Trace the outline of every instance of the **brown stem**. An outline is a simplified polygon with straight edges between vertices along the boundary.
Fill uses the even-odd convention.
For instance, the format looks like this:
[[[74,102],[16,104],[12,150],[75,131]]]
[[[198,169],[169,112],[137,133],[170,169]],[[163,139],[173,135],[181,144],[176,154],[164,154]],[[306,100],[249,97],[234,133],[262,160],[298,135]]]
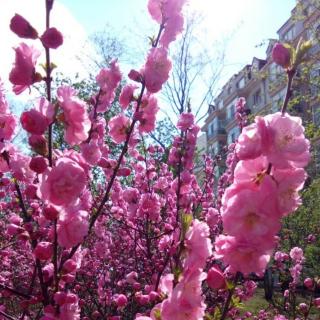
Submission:
[[[0,314],[6,318],[12,320],[17,320],[15,318],[11,316],[0,310]]]
[[[46,89],[47,99],[51,104],[51,73],[52,69],[51,68],[50,53],[50,49],[46,47],[45,46],[46,66],[46,79],[45,77]],[[48,131],[48,159],[50,167],[52,167],[53,162],[52,161],[52,151],[53,147],[52,130],[53,125],[52,122],[49,126]],[[50,12],[52,8],[53,4],[53,0],[46,0],[46,30],[50,28]]]
[[[24,298],[29,299],[31,298],[31,296],[22,292],[18,291],[15,289],[2,284],[0,284],[0,289],[8,291],[18,296],[20,296]]]
[[[287,70],[287,80],[288,78],[286,93],[285,97],[281,110],[282,115],[284,115],[286,111],[289,101],[292,95],[292,91],[291,86],[292,88],[292,83],[296,70],[294,69],[291,69]]]
[[[228,297],[227,298],[226,302],[224,306],[223,312],[221,317],[220,320],[222,320],[226,319],[227,314],[229,310],[230,303],[237,283],[240,277],[240,273],[238,271],[237,273],[234,280],[234,285],[232,289],[229,289]]]

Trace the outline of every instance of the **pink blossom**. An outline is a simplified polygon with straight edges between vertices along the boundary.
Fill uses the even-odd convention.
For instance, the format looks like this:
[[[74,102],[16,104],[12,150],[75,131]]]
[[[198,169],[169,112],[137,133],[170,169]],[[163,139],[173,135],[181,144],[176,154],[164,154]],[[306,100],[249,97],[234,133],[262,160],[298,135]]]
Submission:
[[[238,157],[241,160],[253,159],[261,155],[265,145],[268,145],[269,139],[268,133],[267,126],[263,118],[259,117],[255,117],[255,123],[252,124],[243,128],[242,132],[238,138],[238,142],[235,149]]]
[[[8,111],[8,103],[6,99],[4,85],[0,77],[0,113],[7,113]]]
[[[51,257],[53,253],[53,244],[49,242],[39,242],[33,252],[36,258],[42,260],[49,260]]]
[[[80,143],[88,138],[88,133],[91,127],[91,121],[90,121],[87,113],[85,104],[79,99],[75,96],[76,92],[70,87],[65,86],[58,88],[57,92],[58,100],[63,110],[64,114],[64,121],[66,126],[65,137],[66,142],[73,146]]]
[[[41,97],[37,102],[36,107],[35,105],[35,110],[39,112],[45,117],[46,117],[46,121],[50,124],[53,122],[55,114],[55,106],[54,108],[53,104],[49,103],[49,101],[43,97]]]
[[[63,44],[63,37],[60,31],[59,32],[56,28],[52,27],[53,28],[48,28],[42,35],[40,38],[44,46],[44,47],[54,49],[56,49]]]
[[[130,103],[133,99],[134,90],[138,88],[138,86],[133,84],[130,84],[123,87],[119,98],[119,103],[121,107],[123,110],[127,108]]]
[[[299,194],[299,191],[303,188],[304,182],[307,176],[305,170],[301,168],[291,168],[283,170],[275,169],[273,175],[278,184],[278,190],[277,194],[278,196],[279,210],[285,215],[294,211],[302,204]]]
[[[212,247],[211,242],[209,238],[209,228],[207,224],[196,219],[193,221],[192,225],[187,232],[185,238],[185,244],[187,249],[188,255],[185,261],[185,268],[193,269],[204,268],[206,261],[212,253]]]
[[[168,48],[169,44],[175,40],[176,40],[177,36],[183,31],[184,20],[183,15],[180,13],[170,17],[167,21],[165,25],[165,29],[161,36],[159,43],[165,48]]]
[[[281,315],[276,315],[273,320],[288,320],[285,316]]]
[[[92,140],[88,143],[85,143],[81,144],[81,153],[83,157],[87,162],[88,163],[92,165],[96,165],[100,159],[102,155],[101,151],[98,145],[96,140],[94,140],[90,139]]]
[[[148,4],[148,8],[149,12],[153,19],[159,23],[165,22],[166,20],[170,19],[171,16],[175,16],[176,14],[181,12],[183,6],[186,1],[187,0],[149,0]]]
[[[36,39],[38,38],[38,34],[37,32],[25,18],[18,14],[14,14],[16,15],[11,19],[10,24],[10,29],[17,35],[22,38],[32,39]]]
[[[139,205],[138,214],[142,217],[147,217],[152,220],[156,222],[159,218],[160,214],[160,204],[159,197],[156,193],[152,194],[151,194],[145,193],[147,194],[143,194],[140,200]]]
[[[48,151],[48,148],[46,138],[42,135],[31,135],[28,140],[29,145],[30,145],[35,152],[42,155],[46,155]]]
[[[76,201],[85,188],[86,182],[86,176],[83,168],[79,166],[76,162],[68,158],[62,157],[57,161],[56,166],[52,168],[47,170],[40,178],[40,186],[38,192],[39,197],[43,200],[49,201],[55,205],[62,205],[66,206]]]
[[[296,262],[299,262],[304,260],[303,250],[302,249],[298,247],[295,247],[291,249],[290,254],[291,259]]]
[[[147,59],[144,69],[144,73],[145,83],[147,90],[151,93],[155,93],[161,90],[163,84],[168,80],[170,71],[172,66],[171,62],[168,58],[168,54],[166,49],[162,48],[152,48],[149,53]]]
[[[34,109],[29,110],[31,111],[27,111],[23,112],[20,119],[22,127],[29,133],[37,135],[42,135],[47,129],[49,124],[46,117],[39,112]]]
[[[158,102],[155,96],[151,95],[147,95],[143,96],[142,101],[140,107],[140,112],[135,114],[135,116],[139,121],[138,131],[141,133],[147,132],[146,133],[153,131],[155,128],[156,116],[159,109],[158,104]]]
[[[206,217],[206,221],[209,227],[212,229],[216,227],[218,222],[220,219],[220,215],[218,210],[214,208],[209,208]]]
[[[125,141],[127,137],[127,135],[130,125],[130,119],[123,114],[119,114],[119,115],[112,118],[108,123],[109,133],[112,139],[117,143],[121,143]]]
[[[225,289],[227,284],[224,276],[222,272],[218,266],[212,266],[209,270],[207,276],[207,280],[208,286],[212,289],[217,289],[215,290],[221,289]]]
[[[59,217],[58,226],[57,224],[58,243],[63,247],[68,249],[82,242],[88,232],[89,223],[88,222],[88,213],[85,211],[71,208]]]
[[[283,116],[280,112],[274,114],[268,115],[265,118],[272,136],[272,144],[263,151],[272,165],[278,168],[287,168],[293,166],[302,168],[307,165],[310,159],[309,146],[309,142],[305,137],[301,118],[287,115]]]
[[[123,307],[127,304],[128,300],[126,296],[124,294],[120,294],[115,298],[115,302],[118,307]]]
[[[254,242],[241,239],[231,236],[220,235],[216,238],[215,245],[215,249],[216,253],[214,257],[223,259],[224,263],[228,265],[231,272],[235,272],[238,271],[244,273],[245,275],[249,274],[253,272],[262,275],[270,259],[270,254],[275,244],[275,241],[273,237],[264,239],[264,242]]]
[[[16,94],[20,94],[32,84],[41,80],[41,76],[35,72],[35,67],[37,60],[40,55],[40,51],[39,51],[32,46],[29,46],[22,42],[18,47],[14,49],[15,51],[15,63],[13,68],[10,73],[9,78],[10,82],[14,85],[13,90]]]
[[[270,237],[276,233],[280,228],[280,213],[277,206],[277,188],[275,183],[270,176],[265,176],[260,186],[256,186],[252,184],[242,185],[235,184],[228,188],[222,200],[222,217],[224,229],[230,235],[240,238],[245,238],[256,242],[258,238]]]
[[[304,287],[305,285],[308,289],[312,289],[314,285],[314,283],[313,279],[309,278],[306,278],[304,281]]]
[[[161,319],[164,320],[198,320],[203,319],[205,312],[206,305],[201,294],[201,286],[202,282],[205,278],[205,274],[199,269],[195,269],[194,271],[183,275],[182,279],[176,286],[173,290],[171,294],[167,299],[162,302],[161,309]]]
[[[0,114],[0,139],[7,140],[11,140],[12,137],[15,131],[16,125],[16,121],[15,117],[11,114]]]
[[[320,309],[320,298],[316,298],[314,301],[314,304],[316,308]]]
[[[48,160],[41,156],[37,156],[32,158],[29,164],[30,169],[39,174],[43,173],[47,168],[48,166]]]
[[[96,79],[101,89],[100,97],[99,102],[97,109],[98,112],[105,112],[109,107],[113,101],[115,96],[115,91],[118,86],[122,76],[118,65],[116,59],[110,63],[110,67],[108,68],[101,69],[99,73],[96,77]]]
[[[143,78],[140,72],[137,71],[133,69],[131,70],[130,71],[128,75],[128,78],[136,82],[137,82],[141,83]]]
[[[181,114],[177,124],[178,129],[185,131],[191,127],[194,123],[194,115],[191,113],[185,113],[185,112]]]
[[[242,160],[238,162],[235,168],[234,173],[234,182],[238,184],[243,183],[250,183],[260,184],[263,180],[267,173],[269,163],[266,157],[262,156],[261,156],[251,160]]]

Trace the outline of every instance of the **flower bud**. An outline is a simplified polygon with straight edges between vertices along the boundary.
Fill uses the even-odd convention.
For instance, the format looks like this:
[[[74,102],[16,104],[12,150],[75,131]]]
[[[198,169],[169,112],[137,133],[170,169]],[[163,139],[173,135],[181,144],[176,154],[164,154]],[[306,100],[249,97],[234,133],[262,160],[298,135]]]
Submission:
[[[224,276],[222,272],[218,266],[212,266],[208,272],[207,276],[207,280],[208,286],[212,289],[225,289],[226,287],[226,282]]]
[[[306,286],[308,289],[312,289],[313,285],[314,284],[312,279],[310,278],[306,278],[304,281],[305,288]]]
[[[28,140],[29,144],[35,152],[42,155],[46,155],[48,151],[47,141],[46,140],[44,136],[40,135],[31,135]]]
[[[280,43],[276,43],[273,48],[272,53],[272,58],[274,62],[284,68],[288,68],[289,67],[291,62],[291,58],[289,49],[284,46],[284,45]]]
[[[59,31],[55,28],[48,28],[40,38],[44,46],[44,47],[54,49],[56,49],[63,44],[63,37],[60,31]]]
[[[120,294],[115,298],[115,302],[118,307],[124,307],[127,303],[127,297],[125,295],[121,294]]]
[[[17,35],[22,38],[32,39],[36,39],[38,38],[38,34],[37,32],[25,18],[18,14],[14,14],[16,15],[11,19],[10,26],[11,31],[12,31]]]
[[[43,214],[47,220],[54,220],[58,217],[59,213],[55,208],[56,207],[50,206],[48,206],[43,209]]]
[[[53,253],[53,248],[52,243],[48,242],[39,242],[33,252],[36,258],[40,260],[46,260],[50,259]]]
[[[43,173],[47,168],[48,166],[47,159],[41,156],[36,156],[31,159],[29,166],[31,170],[39,174]]]

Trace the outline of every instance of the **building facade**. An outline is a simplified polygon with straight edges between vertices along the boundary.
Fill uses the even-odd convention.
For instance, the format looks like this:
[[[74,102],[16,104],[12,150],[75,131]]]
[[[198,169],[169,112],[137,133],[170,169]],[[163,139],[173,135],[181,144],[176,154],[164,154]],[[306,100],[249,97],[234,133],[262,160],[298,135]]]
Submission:
[[[265,59],[253,58],[252,62],[240,70],[237,74],[233,75],[223,87],[219,95],[214,99],[214,103],[209,105],[208,114],[202,129],[206,134],[207,142],[207,153],[212,156],[220,154],[226,146],[235,141],[240,133],[235,117],[236,112],[235,103],[241,96],[246,99],[246,106],[248,113],[254,116],[277,112],[281,107],[286,91],[286,80],[284,70],[273,62],[271,56],[273,46],[277,41],[290,43],[293,47],[297,45],[299,39],[313,40],[313,46],[310,50],[309,56],[310,66],[308,70],[302,69],[297,72],[296,81],[293,85],[293,89],[297,88],[298,92],[294,91],[295,96],[305,97],[297,101],[292,112],[299,115],[306,121],[313,121],[318,127],[320,123],[320,87],[314,84],[320,83],[320,14],[320,0],[301,0],[291,12],[290,18],[278,29],[278,38],[269,41]],[[299,82],[302,78],[302,72],[304,84]]]

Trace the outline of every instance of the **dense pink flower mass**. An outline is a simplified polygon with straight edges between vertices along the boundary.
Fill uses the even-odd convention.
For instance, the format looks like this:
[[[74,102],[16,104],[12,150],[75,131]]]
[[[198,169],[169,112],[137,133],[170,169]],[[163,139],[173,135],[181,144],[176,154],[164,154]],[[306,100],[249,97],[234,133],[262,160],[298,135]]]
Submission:
[[[162,48],[152,48],[149,53],[144,69],[144,74],[145,82],[147,90],[151,93],[155,93],[161,90],[163,84],[168,80],[170,71],[172,66],[171,62],[168,58],[168,54],[166,49]]]
[[[70,248],[78,244],[83,241],[84,237],[88,234],[88,213],[82,210],[78,210],[74,208],[72,208],[62,214],[59,218],[57,229],[58,237],[58,241],[61,246],[65,248]]]
[[[119,84],[122,76],[120,71],[119,66],[116,60],[114,60],[110,63],[110,67],[101,69],[99,73],[96,77],[96,80],[100,87],[101,91],[99,99],[99,103],[97,109],[98,112],[103,112],[107,111],[113,101],[115,97],[115,91]]]
[[[142,68],[132,67],[127,79],[123,78],[116,57],[98,73],[94,81],[57,87],[57,83],[70,83],[64,79],[56,79],[56,67],[51,48],[58,54],[64,36],[49,23],[55,0],[45,0],[46,27],[41,36],[22,16],[16,15],[11,22],[11,28],[16,34],[42,43],[46,52],[42,62],[42,76],[36,73],[35,66],[39,51],[22,43],[16,50],[16,61],[10,77],[17,95],[38,80],[44,80],[38,94],[43,96],[26,106],[20,120],[22,128],[28,135],[29,149],[14,146],[16,119],[10,110],[1,81],[0,88],[0,319],[81,320],[117,320],[126,319],[147,320],[260,319],[287,319],[280,314],[282,306],[288,318],[308,318],[312,304],[319,309],[320,301],[313,298],[318,282],[312,274],[302,278],[304,265],[310,254],[309,245],[315,246],[319,241],[316,230],[303,230],[300,246],[288,250],[281,243],[295,241],[296,237],[284,229],[280,231],[282,218],[294,212],[302,202],[300,194],[307,176],[305,168],[310,157],[309,142],[305,137],[301,119],[286,114],[286,98],[281,113],[258,117],[248,126],[248,111],[243,97],[236,104],[236,117],[241,133],[237,142],[228,145],[226,158],[208,155],[198,156],[197,145],[200,129],[189,105],[180,111],[172,139],[166,135],[167,129],[155,125],[160,104],[156,96],[168,79],[172,65],[168,55],[170,44],[183,29],[182,7],[187,0],[148,0],[148,11],[158,24],[158,32],[150,38],[150,48]],[[276,267],[281,279],[289,279],[281,303],[255,313],[239,309],[244,302],[253,296],[257,285],[252,273],[259,277],[268,276]],[[296,289],[303,282],[312,300],[294,305]],[[279,64],[287,64],[285,53],[273,51]],[[290,74],[295,71],[288,66],[288,98],[290,91]],[[266,298],[271,299],[272,292],[266,291]],[[225,163],[226,169],[216,182]],[[19,149],[27,149],[27,156]],[[270,259],[275,248],[274,259]]]
[[[39,51],[32,46],[28,46],[26,43],[22,43],[17,47],[15,49],[15,63],[13,68],[10,73],[9,78],[10,82],[14,85],[13,90],[16,94],[20,94],[32,84],[41,80],[41,76],[35,71],[35,67],[37,60],[40,55],[40,51]]]
[[[76,91],[70,87],[64,86],[65,87],[60,87],[57,91],[58,100],[60,104],[63,111],[65,127],[65,140],[71,145],[78,144],[88,138],[88,134],[91,126],[91,121],[90,121],[87,113],[85,104],[81,100],[76,97]]]
[[[50,202],[55,205],[60,205],[67,206],[71,204],[77,200],[82,192],[84,191],[86,183],[86,177],[85,172],[81,166],[77,163],[68,158],[60,158],[57,162],[55,168],[49,169],[42,175],[40,187],[38,191],[39,196],[42,200],[46,200]]]

